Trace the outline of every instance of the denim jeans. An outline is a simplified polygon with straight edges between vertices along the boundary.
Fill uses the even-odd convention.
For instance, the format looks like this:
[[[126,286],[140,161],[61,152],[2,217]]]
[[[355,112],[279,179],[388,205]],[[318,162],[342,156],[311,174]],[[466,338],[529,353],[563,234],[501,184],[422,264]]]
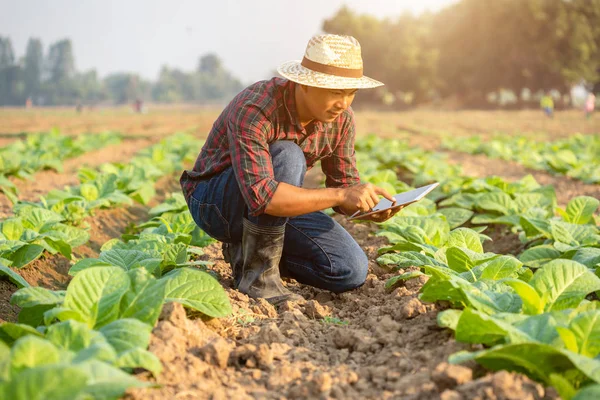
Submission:
[[[323,212],[315,212],[291,218],[267,215],[250,216],[240,190],[232,168],[230,167],[219,174],[199,183],[189,201],[189,209],[197,225],[212,237],[222,242],[231,243],[241,242],[243,230],[242,221],[244,217],[256,224],[267,226],[286,226],[283,253],[280,266],[286,270],[286,274],[301,283],[338,293],[356,288],[364,283],[368,268],[368,260],[364,252],[348,232],[338,223]],[[276,141],[270,147],[275,180],[301,187],[306,173],[306,161],[302,150],[292,141]]]

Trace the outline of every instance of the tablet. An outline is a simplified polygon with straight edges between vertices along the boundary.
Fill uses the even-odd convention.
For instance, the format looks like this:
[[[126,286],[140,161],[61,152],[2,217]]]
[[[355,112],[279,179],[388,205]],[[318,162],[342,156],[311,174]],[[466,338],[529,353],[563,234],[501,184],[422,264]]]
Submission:
[[[383,198],[372,210],[362,213],[358,212],[352,215],[348,219],[350,220],[357,219],[390,209],[394,209],[405,206],[420,200],[439,185],[437,182],[432,184],[424,186],[405,192],[393,196],[396,201],[393,204],[390,200]]]

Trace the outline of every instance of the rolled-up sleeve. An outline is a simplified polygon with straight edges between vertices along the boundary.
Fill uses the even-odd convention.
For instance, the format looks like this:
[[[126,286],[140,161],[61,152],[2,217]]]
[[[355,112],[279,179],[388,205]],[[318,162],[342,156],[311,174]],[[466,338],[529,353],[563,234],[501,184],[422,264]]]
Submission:
[[[240,108],[229,120],[227,132],[232,165],[240,190],[251,215],[256,216],[262,214],[271,200],[278,185],[274,178],[271,156],[269,150],[268,138],[272,128],[270,121],[265,117],[260,109],[251,105]]]

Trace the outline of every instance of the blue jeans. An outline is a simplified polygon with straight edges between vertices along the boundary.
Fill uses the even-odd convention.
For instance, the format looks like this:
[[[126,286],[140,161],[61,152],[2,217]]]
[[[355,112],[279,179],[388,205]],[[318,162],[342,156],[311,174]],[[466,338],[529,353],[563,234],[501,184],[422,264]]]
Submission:
[[[368,260],[364,252],[348,232],[337,222],[322,212],[315,212],[291,218],[267,215],[250,216],[231,166],[221,173],[199,183],[189,201],[188,205],[193,218],[200,228],[217,240],[228,243],[241,243],[243,230],[242,221],[244,217],[256,224],[267,226],[286,226],[282,262],[282,267],[286,269],[286,274],[301,283],[338,293],[353,289],[363,284],[366,278],[368,267]],[[306,173],[306,161],[302,150],[292,141],[276,141],[270,147],[275,180],[301,187]]]

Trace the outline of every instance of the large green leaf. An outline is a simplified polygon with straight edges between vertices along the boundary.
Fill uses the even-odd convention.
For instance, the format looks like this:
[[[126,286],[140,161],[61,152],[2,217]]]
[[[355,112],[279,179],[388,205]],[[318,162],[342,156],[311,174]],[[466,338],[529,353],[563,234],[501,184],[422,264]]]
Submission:
[[[121,299],[130,286],[130,281],[128,276],[124,270],[118,267],[96,267],[84,270],[78,273],[69,284],[64,302],[63,307],[73,310],[81,315],[89,327],[100,327],[109,323],[118,318]]]
[[[545,311],[560,310],[577,307],[587,294],[595,291],[600,290],[600,278],[593,274],[588,268],[581,264],[574,261],[558,259],[550,262],[537,271],[529,283],[540,294],[546,294]]]
[[[69,320],[49,326],[46,332],[46,339],[48,340],[60,348],[72,351],[76,353],[86,348],[92,344],[93,340],[97,333],[91,329],[90,329],[85,323]]]
[[[146,349],[149,343],[152,326],[132,318],[125,318],[114,321],[109,324],[102,327],[100,331],[116,351],[118,355],[126,351],[136,348]]]
[[[463,225],[473,216],[474,212],[463,208],[449,207],[437,209],[437,212],[445,216],[450,226],[450,229],[454,229]]]
[[[12,295],[11,298],[10,303],[18,306],[22,308],[32,307],[38,305],[55,305],[64,302],[65,292],[61,291],[54,291],[41,287],[28,287],[19,290]]]
[[[21,268],[40,257],[44,250],[43,246],[35,244],[25,244],[17,249],[14,253],[5,255],[3,257],[11,261],[11,266],[17,268]]]
[[[516,277],[518,271],[520,270],[522,263],[512,256],[507,256],[503,255],[483,263],[478,266],[481,270],[481,274],[479,279],[498,280],[510,277]]]
[[[160,279],[166,280],[166,300],[180,303],[186,306],[197,310],[211,317],[222,317],[231,314],[231,306],[227,294],[218,281],[206,272],[195,270],[188,268],[182,268],[172,271]]]
[[[547,263],[551,261],[560,257],[562,253],[550,245],[539,245],[526,250],[519,256],[519,260],[523,262],[526,265],[532,268],[538,268]]]
[[[137,268],[145,262],[154,262],[155,258],[154,256],[145,252],[137,250],[115,249],[104,251],[99,256],[98,260],[120,267],[125,271],[129,271],[130,269]]]
[[[48,364],[58,363],[60,360],[60,355],[59,351],[55,345],[48,341],[35,335],[26,335],[16,340],[11,350],[11,376],[14,376],[26,369]]]
[[[28,369],[13,377],[13,379],[5,383],[4,389],[5,399],[18,400],[46,400],[50,399],[73,400],[81,399],[81,394],[86,386],[88,378],[85,372],[80,370],[78,366],[64,365],[46,365],[39,367]]]
[[[467,248],[472,251],[479,253],[483,253],[483,247],[481,243],[480,236],[477,232],[467,228],[457,228],[450,232],[448,240],[444,246],[451,247],[453,246]]]
[[[162,365],[157,356],[146,350],[139,348],[135,348],[124,352],[120,355],[115,364],[117,367],[124,368],[143,368],[153,373],[155,377],[159,376],[162,370]]]
[[[83,363],[78,364],[78,368],[88,376],[87,386],[83,391],[94,399],[116,399],[123,395],[128,388],[154,386],[150,383],[139,381],[133,377],[117,368],[100,361],[91,360]]]
[[[600,352],[600,311],[596,310],[591,310],[578,315],[570,322],[568,329],[572,334],[572,336],[575,340],[576,347],[574,351],[582,355],[590,357],[596,357]]]
[[[0,262],[0,276],[6,276],[13,283],[19,288],[30,287],[30,285],[23,277]]]
[[[24,336],[31,335],[37,336],[41,337],[42,335],[36,330],[32,327],[28,325],[7,322],[0,324],[0,340],[8,345],[12,345],[15,341]]]
[[[576,224],[586,224],[592,222],[594,213],[598,208],[600,201],[595,198],[587,196],[579,196],[569,201],[566,210],[565,218],[568,222]]]
[[[149,272],[144,268],[132,270],[128,272],[132,284],[130,290],[126,292],[122,300],[121,305],[120,318],[134,318],[153,326],[156,322],[160,314],[165,297],[165,290],[166,280],[158,280],[151,276]]]

